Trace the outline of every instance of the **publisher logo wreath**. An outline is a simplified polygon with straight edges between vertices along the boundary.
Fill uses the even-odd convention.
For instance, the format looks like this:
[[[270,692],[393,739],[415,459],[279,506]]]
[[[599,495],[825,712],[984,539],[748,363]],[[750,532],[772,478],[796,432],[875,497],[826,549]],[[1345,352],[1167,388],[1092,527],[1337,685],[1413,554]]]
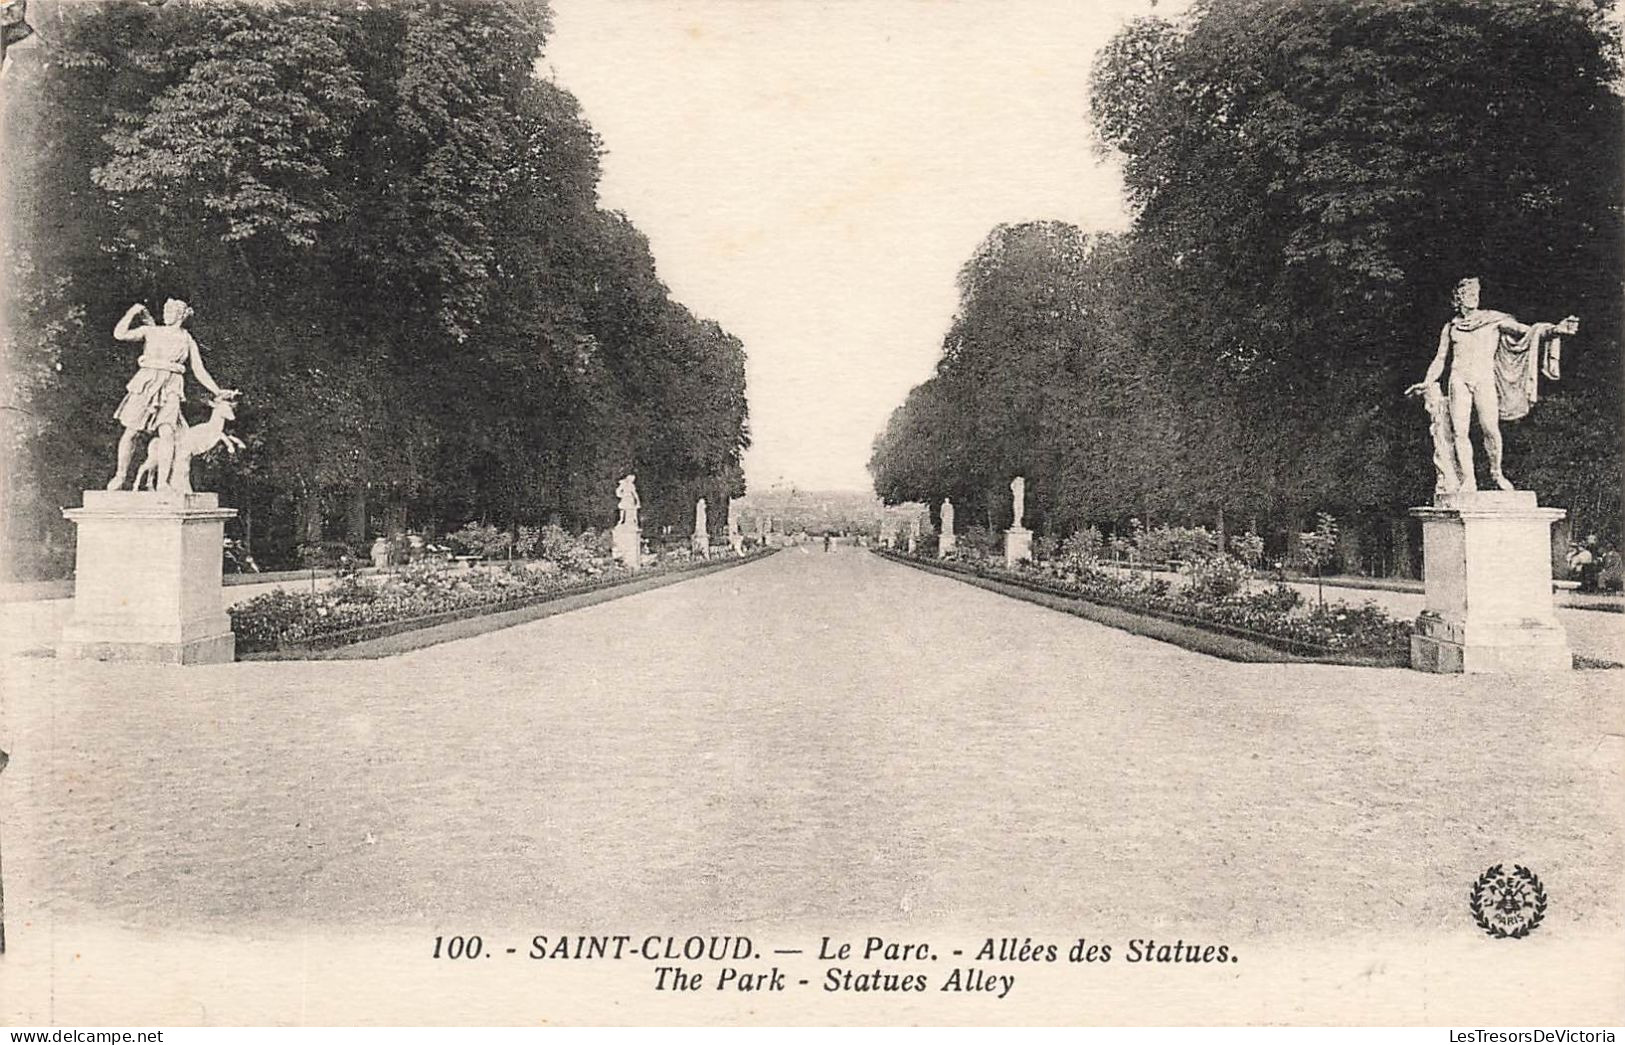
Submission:
[[[1541,923],[1547,908],[1547,895],[1538,877],[1526,867],[1516,864],[1509,875],[1500,864],[1488,868],[1476,881],[1470,893],[1470,909],[1478,926],[1495,939],[1516,939],[1525,937]]]

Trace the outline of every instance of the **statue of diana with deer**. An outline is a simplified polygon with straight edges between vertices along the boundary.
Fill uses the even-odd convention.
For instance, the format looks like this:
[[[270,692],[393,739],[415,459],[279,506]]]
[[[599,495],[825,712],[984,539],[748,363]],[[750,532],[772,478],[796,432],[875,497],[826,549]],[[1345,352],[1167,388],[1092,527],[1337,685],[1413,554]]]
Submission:
[[[106,485],[109,490],[122,489],[128,476],[137,434],[149,434],[145,460],[136,473],[134,487],[179,493],[192,493],[190,467],[192,459],[222,444],[232,454],[244,443],[224,430],[226,422],[234,420],[238,391],[220,388],[206,369],[197,342],[183,326],[194,311],[183,301],[171,299],[164,304],[164,323],[156,323],[144,304],[133,304],[114,328],[113,335],[118,340],[144,343],[136,375],[127,383],[126,394],[113,415],[125,428],[118,444],[116,473]],[[181,410],[188,364],[196,380],[212,393],[210,421],[195,428],[189,427]]]

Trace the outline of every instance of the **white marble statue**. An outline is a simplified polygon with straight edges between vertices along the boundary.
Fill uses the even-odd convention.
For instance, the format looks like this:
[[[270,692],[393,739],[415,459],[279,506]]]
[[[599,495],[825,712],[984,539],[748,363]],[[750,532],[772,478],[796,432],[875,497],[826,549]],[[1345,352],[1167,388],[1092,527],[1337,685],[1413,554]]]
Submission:
[[[1423,403],[1429,416],[1430,436],[1433,452],[1432,456],[1435,472],[1435,497],[1457,491],[1461,486],[1461,473],[1458,464],[1448,400],[1437,383],[1427,383],[1422,391]]]
[[[223,440],[223,419],[231,420],[230,405],[238,392],[220,388],[205,368],[198,345],[183,325],[194,312],[184,301],[169,298],[163,309],[164,323],[156,323],[144,304],[131,305],[112,331],[117,340],[143,342],[136,375],[126,384],[126,393],[113,415],[125,427],[118,444],[116,473],[106,485],[107,490],[121,490],[129,473],[136,435],[150,434],[147,459],[153,489],[190,492],[189,458]],[[216,412],[214,434],[179,463],[178,454],[187,425],[182,410],[188,364],[199,383],[213,393]],[[219,413],[222,403],[228,404],[222,421]]]
[[[1011,528],[1017,530],[1023,529],[1023,522],[1025,511],[1025,477],[1018,476],[1012,480],[1010,486],[1013,497],[1013,522]]]
[[[736,499],[730,498],[728,503],[727,526],[730,537],[740,533],[738,503]]]
[[[639,526],[638,513],[641,506],[635,484],[635,474],[628,474],[619,481],[615,491],[618,503],[618,526],[625,526],[635,529]]]
[[[941,529],[942,534],[954,534],[955,510],[950,498],[945,498],[942,503],[940,511]]]
[[[221,444],[232,454],[245,445],[241,439],[224,431],[225,422],[235,420],[236,391],[224,391],[211,400],[211,417],[204,425],[181,428],[172,447],[172,464],[167,490],[185,494],[193,493],[190,474],[192,460]],[[146,459],[135,475],[134,488],[139,490],[148,479],[152,489],[158,489],[158,477],[162,450],[159,439],[149,440]]]
[[[1422,396],[1432,418],[1435,463],[1439,492],[1477,490],[1469,428],[1473,416],[1477,417],[1491,480],[1502,490],[1515,489],[1502,471],[1501,421],[1513,421],[1525,416],[1538,397],[1538,378],[1542,373],[1553,380],[1560,376],[1561,335],[1577,334],[1579,319],[1571,314],[1559,323],[1524,324],[1502,312],[1478,308],[1480,288],[1477,278],[1459,280],[1452,296],[1456,314],[1441,330],[1437,351],[1422,380],[1406,389],[1406,396]],[[1438,389],[1448,359],[1451,372],[1447,396]],[[1449,441],[1448,453],[1439,443]]]

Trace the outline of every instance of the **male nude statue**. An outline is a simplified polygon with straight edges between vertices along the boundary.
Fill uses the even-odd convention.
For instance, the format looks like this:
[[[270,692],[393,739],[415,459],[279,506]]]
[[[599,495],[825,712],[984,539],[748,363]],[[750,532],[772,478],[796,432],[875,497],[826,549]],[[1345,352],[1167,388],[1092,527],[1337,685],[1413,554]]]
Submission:
[[[1452,295],[1457,315],[1442,328],[1437,351],[1423,379],[1405,390],[1407,396],[1427,396],[1431,387],[1435,394],[1448,357],[1451,361],[1448,400],[1444,406],[1449,422],[1448,434],[1437,424],[1435,432],[1449,437],[1454,451],[1456,490],[1477,490],[1469,432],[1470,420],[1476,413],[1492,480],[1502,491],[1515,489],[1502,470],[1501,420],[1515,420],[1525,415],[1535,397],[1535,383],[1542,346],[1557,336],[1577,333],[1579,319],[1571,315],[1558,324],[1525,325],[1506,313],[1478,309],[1480,288],[1477,278],[1459,280]],[[1442,446],[1435,446],[1435,463],[1450,456]],[[1547,373],[1555,378],[1555,359],[1548,358]]]

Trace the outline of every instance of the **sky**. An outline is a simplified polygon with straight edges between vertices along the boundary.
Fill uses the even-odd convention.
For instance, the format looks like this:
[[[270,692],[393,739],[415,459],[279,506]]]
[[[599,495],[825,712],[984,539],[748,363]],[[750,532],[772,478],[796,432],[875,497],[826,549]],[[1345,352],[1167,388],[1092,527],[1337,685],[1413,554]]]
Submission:
[[[874,439],[911,387],[930,376],[957,303],[956,272],[996,224],[1057,218],[1097,232],[1126,226],[1119,171],[1094,151],[1087,115],[1087,79],[1094,54],[1127,19],[1151,13],[1150,0],[821,0],[554,0],[555,26],[541,70],[577,96],[605,148],[602,205],[624,211],[649,239],[659,273],[677,300],[741,338],[745,346],[752,446],[744,461],[752,490],[787,482],[805,489],[871,489],[866,466]]]

